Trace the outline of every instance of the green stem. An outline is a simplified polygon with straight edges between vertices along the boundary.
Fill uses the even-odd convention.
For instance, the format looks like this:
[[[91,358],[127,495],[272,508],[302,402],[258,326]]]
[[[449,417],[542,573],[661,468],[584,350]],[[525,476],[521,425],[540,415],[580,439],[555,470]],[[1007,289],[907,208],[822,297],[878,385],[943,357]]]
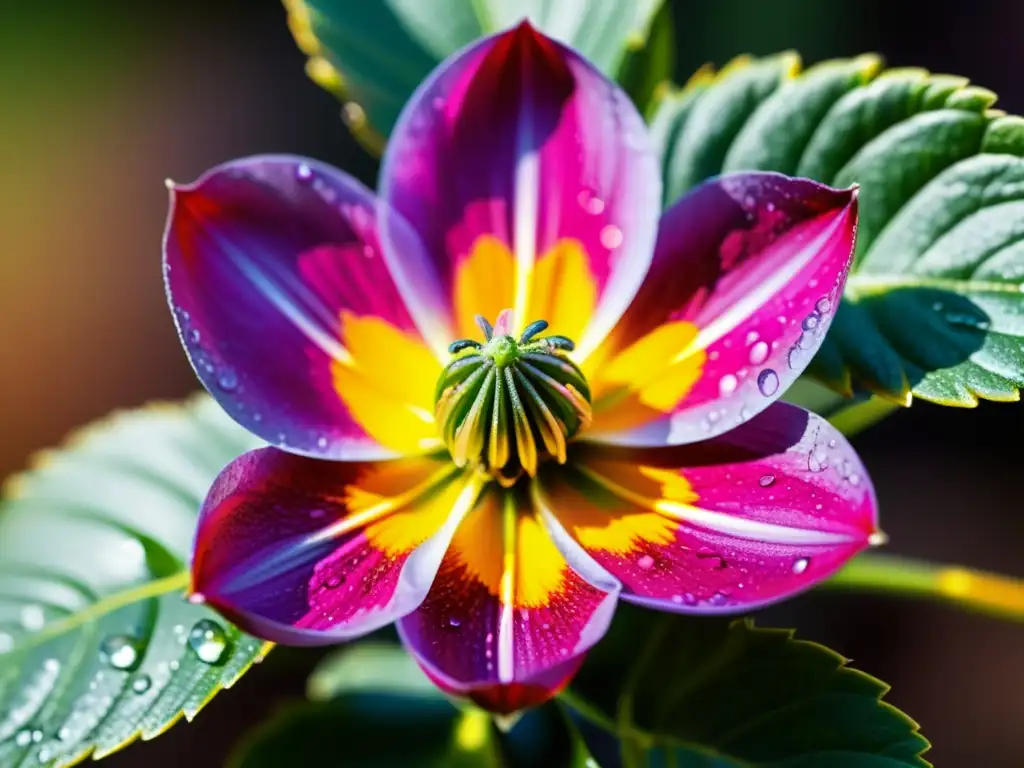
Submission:
[[[1024,622],[1024,580],[947,564],[939,564],[891,555],[867,553],[858,557],[822,586],[853,591],[870,591],[910,597],[925,598],[951,603],[972,610],[1001,618]]]

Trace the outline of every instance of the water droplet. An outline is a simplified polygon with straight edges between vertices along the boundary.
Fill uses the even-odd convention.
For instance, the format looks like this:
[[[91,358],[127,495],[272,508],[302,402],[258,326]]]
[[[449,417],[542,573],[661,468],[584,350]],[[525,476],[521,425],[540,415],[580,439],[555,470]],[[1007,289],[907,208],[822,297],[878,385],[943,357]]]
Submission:
[[[734,392],[738,384],[737,377],[731,374],[726,374],[720,379],[719,386],[720,395],[727,396],[733,392]]]
[[[642,555],[637,561],[637,566],[643,570],[647,570],[651,569],[654,565],[654,558],[649,555]]]
[[[827,297],[823,297],[817,301],[815,307],[816,311],[820,314],[824,314],[828,312],[831,308],[831,300]]]
[[[340,575],[334,575],[329,578],[324,582],[324,586],[329,589],[335,589],[339,587],[344,581],[344,577]]]
[[[72,737],[73,732],[70,727],[64,726],[59,729],[57,736],[58,740],[63,741],[67,741]]]
[[[0,632],[0,655],[10,651],[14,646],[14,640],[13,636],[6,632]]]
[[[148,691],[153,683],[151,679],[147,674],[142,674],[135,679],[132,683],[132,690],[137,694],[142,694]]]
[[[759,483],[760,487],[765,488],[772,486],[775,482],[775,475],[768,474],[763,476],[759,479]]]
[[[585,189],[580,191],[577,198],[580,205],[586,212],[593,215],[597,215],[603,212],[605,208],[605,204],[604,200],[597,196],[591,190]]]
[[[808,558],[800,558],[795,560],[792,566],[792,572],[797,575],[804,573],[809,565],[810,561]]]
[[[445,103],[444,99],[440,96],[436,96],[431,100],[432,105],[435,110],[440,111],[444,108]]]
[[[201,332],[197,329],[191,329],[188,334],[188,340],[194,344],[198,343],[201,339]]]
[[[767,358],[769,351],[769,347],[767,343],[763,341],[758,341],[751,347],[749,355],[749,360],[752,365],[758,365],[764,362]]]
[[[722,592],[715,592],[707,601],[710,605],[717,606],[723,606],[727,604],[729,600],[729,596]]]
[[[328,439],[324,436],[320,436],[317,440],[316,444],[319,450],[325,450],[328,446]]]
[[[812,313],[805,318],[802,323],[802,328],[807,331],[813,330],[818,326],[820,319],[819,315],[816,313]]]
[[[218,664],[224,657],[228,647],[227,637],[221,626],[209,619],[202,619],[195,624],[188,635],[188,646],[202,662],[209,664]]]
[[[774,370],[769,368],[760,372],[757,378],[757,385],[762,395],[769,397],[773,395],[778,391],[780,382],[777,374]]]
[[[303,182],[311,180],[313,176],[313,172],[310,166],[305,163],[300,163],[296,169],[296,176],[298,180]]]
[[[104,639],[100,646],[100,659],[112,667],[121,670],[129,670],[139,661],[139,651],[136,639],[126,635],[113,635]]]
[[[263,418],[262,414],[259,412],[254,412],[252,417],[254,422],[258,423],[262,422]]]
[[[15,737],[15,744],[20,747],[28,746],[31,742],[32,738],[32,732],[26,729],[18,732]]]
[[[617,248],[623,243],[623,235],[622,231],[619,227],[610,224],[602,228],[599,235],[602,246],[610,250]]]
[[[803,357],[803,353],[799,346],[794,346],[789,351],[787,355],[787,364],[791,370],[798,370],[802,365]]]
[[[31,735],[31,739],[33,743],[40,743],[43,738],[43,732],[37,729],[32,731]]]
[[[856,473],[851,473],[847,478],[847,480],[850,484],[855,486],[859,485],[860,481],[860,476]]]
[[[230,368],[223,368],[219,373],[217,381],[219,387],[226,392],[233,392],[238,386],[238,377],[235,371]]]
[[[454,617],[449,617],[449,625],[454,628],[460,627],[462,622],[460,618]]]
[[[45,615],[41,606],[35,605],[28,605],[21,608],[20,617],[22,627],[29,631],[37,631],[42,629],[45,623]]]
[[[50,749],[46,747],[44,747],[39,750],[37,758],[40,763],[45,763],[50,761],[53,756]]]
[[[180,662],[176,659],[171,661],[168,665],[169,670],[172,672],[176,672],[180,667]]]

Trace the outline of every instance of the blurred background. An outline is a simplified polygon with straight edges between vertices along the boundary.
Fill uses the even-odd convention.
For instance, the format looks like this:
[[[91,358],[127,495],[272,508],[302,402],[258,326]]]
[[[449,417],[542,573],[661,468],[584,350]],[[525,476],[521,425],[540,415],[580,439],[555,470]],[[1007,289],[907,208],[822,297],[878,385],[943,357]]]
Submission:
[[[59,442],[68,430],[109,412],[160,398],[177,398],[197,389],[164,302],[160,271],[160,240],[166,208],[165,176],[188,182],[209,166],[239,155],[269,151],[308,154],[343,167],[372,185],[377,167],[344,130],[337,101],[304,77],[304,60],[286,29],[284,10],[276,0],[150,0],[142,2],[54,0],[8,3],[0,8],[0,477],[20,468],[30,452]],[[919,721],[935,747],[930,757],[940,768],[1020,766],[1024,694],[1024,628],[934,605],[820,592],[768,613],[761,622],[798,626],[803,637],[827,643],[894,687],[889,700]],[[766,54],[793,47],[809,62],[877,50],[891,66],[911,65],[962,75],[999,93],[1003,110],[1024,113],[1024,4],[978,0],[901,0],[719,0],[696,3],[675,1],[680,79],[707,60],[720,65],[737,53]],[[856,442],[875,480],[892,552],[956,561],[1024,577],[1021,463],[1015,442],[1024,431],[1024,412],[1019,405],[985,404],[971,412],[918,404],[856,438]],[[249,725],[301,690],[311,657],[288,656],[259,668],[213,702],[194,724],[178,726],[153,743],[133,746],[105,763],[111,767],[221,766],[229,747]]]

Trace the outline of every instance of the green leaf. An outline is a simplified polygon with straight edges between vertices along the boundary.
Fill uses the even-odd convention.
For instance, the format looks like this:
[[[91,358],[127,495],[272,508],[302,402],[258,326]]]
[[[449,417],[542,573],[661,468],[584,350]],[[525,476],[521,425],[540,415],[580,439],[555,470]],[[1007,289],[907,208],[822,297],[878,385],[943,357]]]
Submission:
[[[640,54],[663,0],[634,0],[628,3],[611,0],[380,0],[368,4],[341,0],[283,0],[289,15],[289,24],[300,48],[311,58],[306,70],[314,80],[347,102],[344,115],[355,134],[370,150],[379,152],[400,111],[412,92],[441,61],[472,41],[511,26],[525,17],[546,33],[573,46],[611,77],[623,72],[641,95],[652,87],[637,60],[649,54]],[[671,34],[665,39],[667,18],[660,20],[651,61],[646,62],[654,79],[671,68]]]
[[[440,695],[439,691],[409,654],[395,645],[371,642],[365,642],[349,647],[345,647],[328,655],[317,667],[307,682],[307,697],[313,701],[329,701],[343,696],[367,692],[390,693],[407,697],[435,699]]]
[[[920,756],[929,746],[912,720],[881,700],[889,687],[870,676],[849,668],[845,659],[821,645],[794,639],[791,631],[755,628],[750,620],[727,621],[714,618],[665,615],[623,606],[607,638],[594,649],[563,702],[577,709],[581,716],[613,728],[621,741],[624,766],[671,765],[739,768],[753,764],[785,768],[812,766],[849,766],[853,768],[901,768],[930,765]]]
[[[353,768],[495,768],[501,765],[490,715],[473,707],[460,711],[434,687],[400,646],[369,643],[345,648],[324,658],[309,681],[309,690],[313,703],[290,706],[260,727],[240,746],[229,762],[230,768],[277,768],[294,765],[342,765]]]
[[[973,406],[981,399],[1015,402],[1024,383],[1024,155],[1024,120],[990,109],[996,96],[955,76],[932,75],[921,69],[894,69],[879,74],[879,60],[873,56],[826,62],[800,73],[792,53],[758,60],[739,59],[716,76],[705,70],[689,87],[665,94],[651,122],[660,149],[668,204],[708,176],[740,170],[767,170],[808,177],[839,187],[860,184],[860,220],[855,264],[832,329],[808,373],[844,395],[864,390],[904,406],[915,396],[944,405]]]
[[[0,766],[68,765],[88,755],[99,758],[139,738],[148,739],[160,734],[184,716],[190,719],[222,688],[230,686],[270,647],[230,626],[210,610],[182,599],[189,579],[187,566],[198,508],[215,474],[230,460],[255,444],[254,438],[232,422],[212,400],[204,395],[181,405],[150,407],[113,416],[78,433],[61,449],[40,456],[33,468],[9,482],[9,497],[0,508]]]

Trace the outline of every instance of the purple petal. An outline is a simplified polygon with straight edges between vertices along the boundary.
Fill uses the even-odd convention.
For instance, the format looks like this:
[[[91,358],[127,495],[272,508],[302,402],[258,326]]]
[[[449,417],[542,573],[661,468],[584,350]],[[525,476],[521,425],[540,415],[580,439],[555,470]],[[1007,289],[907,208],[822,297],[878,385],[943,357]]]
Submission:
[[[426,596],[457,523],[476,497],[476,489],[446,461],[422,458],[373,463],[320,461],[267,448],[249,452],[228,465],[216,480],[202,508],[197,531],[192,567],[193,591],[245,629],[267,640],[294,645],[330,644],[377,629],[416,608]]]
[[[788,404],[777,403],[743,425],[709,441],[682,446],[637,449],[605,446],[583,446],[566,467],[551,467],[541,477],[541,499],[586,552],[604,569],[621,581],[624,599],[679,612],[740,612],[786,598],[828,577],[876,538],[877,507],[871,483],[859,459],[840,433],[820,417]]]
[[[448,688],[468,695],[501,686],[518,685],[550,687],[553,675],[563,681],[563,672],[603,635],[610,621],[619,587],[611,578],[586,580],[560,550],[540,514],[527,507],[523,498],[505,504],[503,491],[491,490],[482,497],[478,507],[465,518],[454,537],[430,591],[421,606],[398,623],[402,639],[433,678]]]
[[[728,430],[770,406],[802,372],[822,342],[842,294],[853,251],[856,223],[856,198],[853,190],[838,191],[808,180],[761,173],[726,176],[706,183],[679,201],[662,218],[654,261],[640,292],[603,347],[585,363],[594,391],[595,424],[588,436],[595,440],[627,445],[671,445],[702,440]]]
[[[258,156],[218,166],[192,185],[174,188],[164,244],[166,286],[178,329],[195,370],[206,388],[238,422],[265,440],[293,452],[339,459],[379,458],[417,451],[437,441],[432,419],[433,389],[440,364],[415,327],[381,254],[376,231],[376,203],[370,192],[345,174],[315,161],[286,156]],[[407,369],[409,376],[394,377],[395,367]],[[392,217],[392,229],[402,228]],[[386,345],[390,358],[379,352]]]
[[[418,90],[403,112],[392,135],[381,173],[381,196],[387,208],[411,223],[426,246],[428,264],[416,265],[418,274],[434,274],[448,297],[447,323],[460,335],[474,334],[473,314],[480,313],[492,320],[503,307],[515,308],[518,327],[539,318],[550,321],[554,332],[572,337],[584,347],[594,347],[630,303],[651,261],[660,196],[660,177],[643,120],[622,91],[577,54],[526,24],[482,41],[447,60]],[[393,239],[387,216],[382,222],[382,236],[386,249]]]

